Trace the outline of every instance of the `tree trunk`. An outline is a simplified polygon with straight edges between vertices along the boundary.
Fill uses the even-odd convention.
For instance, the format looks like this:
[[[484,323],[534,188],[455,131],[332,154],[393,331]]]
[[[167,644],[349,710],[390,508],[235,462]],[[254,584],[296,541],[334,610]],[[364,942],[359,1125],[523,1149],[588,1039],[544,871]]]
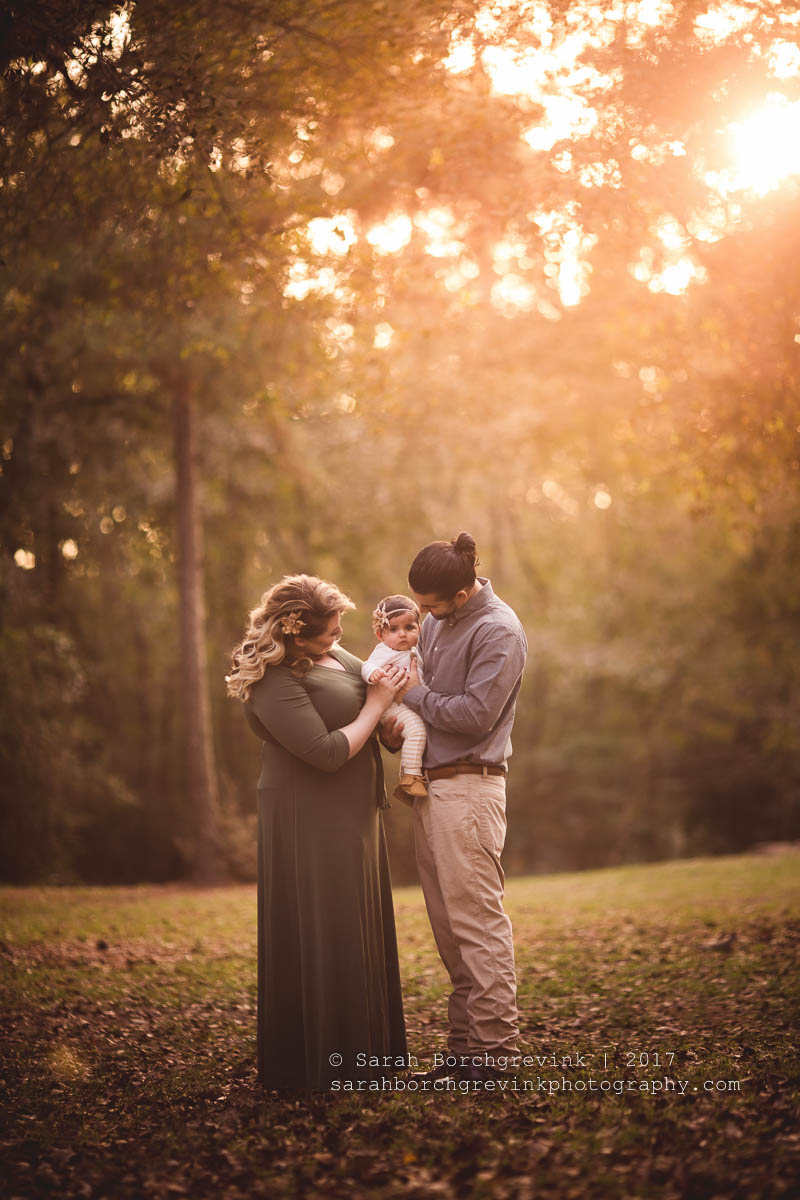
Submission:
[[[215,765],[206,655],[202,520],[199,501],[194,398],[186,381],[178,381],[174,398],[180,617],[182,715],[186,787],[190,813],[193,819],[192,838],[195,849],[192,876],[197,883],[212,883],[218,878],[217,839],[218,786]]]

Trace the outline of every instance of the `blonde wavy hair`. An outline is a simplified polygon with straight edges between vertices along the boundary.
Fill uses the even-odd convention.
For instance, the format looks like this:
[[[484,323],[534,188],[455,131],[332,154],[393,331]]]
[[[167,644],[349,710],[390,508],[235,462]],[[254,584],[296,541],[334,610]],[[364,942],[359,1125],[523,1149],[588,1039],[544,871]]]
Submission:
[[[232,669],[226,680],[228,696],[247,702],[253,685],[263,677],[268,666],[282,663],[289,655],[291,671],[300,678],[314,665],[309,657],[295,657],[293,653],[295,637],[312,638],[321,635],[332,615],[356,608],[353,602],[334,584],[313,576],[301,574],[286,576],[264,593],[257,607],[250,612],[247,630],[243,639],[231,652]]]

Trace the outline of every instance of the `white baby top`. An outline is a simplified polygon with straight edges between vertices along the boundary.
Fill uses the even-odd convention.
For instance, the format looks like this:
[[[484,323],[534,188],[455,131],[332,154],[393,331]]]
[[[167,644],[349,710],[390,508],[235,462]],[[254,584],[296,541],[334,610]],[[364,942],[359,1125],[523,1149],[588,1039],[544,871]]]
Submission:
[[[412,654],[416,657],[418,670],[422,680],[422,663],[416,647],[406,650],[395,650],[382,642],[378,642],[369,657],[363,664],[361,673],[364,679],[368,684],[370,676],[376,669],[394,665],[409,667]]]

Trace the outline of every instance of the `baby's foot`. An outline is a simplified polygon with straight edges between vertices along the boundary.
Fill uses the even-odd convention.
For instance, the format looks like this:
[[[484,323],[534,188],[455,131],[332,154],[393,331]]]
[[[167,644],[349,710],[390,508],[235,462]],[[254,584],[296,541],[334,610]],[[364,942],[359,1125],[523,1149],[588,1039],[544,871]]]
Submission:
[[[426,781],[422,775],[403,774],[394,792],[395,797],[409,804],[413,804],[415,797],[424,797],[428,794]]]

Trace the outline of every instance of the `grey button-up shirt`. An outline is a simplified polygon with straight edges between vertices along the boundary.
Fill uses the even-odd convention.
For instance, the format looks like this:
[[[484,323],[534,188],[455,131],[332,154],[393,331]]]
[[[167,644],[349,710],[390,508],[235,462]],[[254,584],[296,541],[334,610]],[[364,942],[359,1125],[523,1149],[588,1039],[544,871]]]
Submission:
[[[423,621],[419,646],[426,682],[409,690],[401,701],[423,718],[428,733],[423,767],[430,769],[456,762],[506,764],[511,752],[510,735],[527,652],[527,642],[521,623],[512,609],[495,595],[489,580],[480,578],[482,588],[449,618],[438,620],[429,613]]]

